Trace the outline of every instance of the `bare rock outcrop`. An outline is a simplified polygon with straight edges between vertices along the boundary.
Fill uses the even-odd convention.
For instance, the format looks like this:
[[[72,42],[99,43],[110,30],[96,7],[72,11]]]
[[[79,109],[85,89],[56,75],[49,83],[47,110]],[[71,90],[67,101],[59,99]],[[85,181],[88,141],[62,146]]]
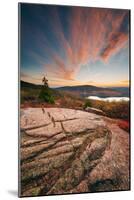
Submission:
[[[87,107],[86,106],[85,111],[92,113],[95,113],[96,114],[105,116],[106,115],[105,112],[99,109],[92,107]]]
[[[20,153],[21,165],[20,170],[21,192],[21,196],[31,196],[55,194],[75,193],[118,190],[129,190],[129,134],[118,127],[117,125],[110,123],[110,119],[91,113],[71,109],[53,108],[44,108],[43,110],[40,108],[21,109],[21,121],[20,125],[21,129],[20,138]]]

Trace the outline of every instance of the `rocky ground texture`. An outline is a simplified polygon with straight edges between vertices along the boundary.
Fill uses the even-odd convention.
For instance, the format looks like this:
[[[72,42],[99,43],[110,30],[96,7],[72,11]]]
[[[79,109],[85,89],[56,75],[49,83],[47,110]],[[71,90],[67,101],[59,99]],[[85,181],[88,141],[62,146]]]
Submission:
[[[21,109],[20,126],[21,130],[20,137],[20,180],[21,184],[20,193],[21,196],[31,196],[55,194],[75,193],[86,192],[108,191],[119,190],[129,190],[129,134],[121,129],[115,124],[114,124],[110,118],[82,111],[70,109],[56,108],[27,108],[25,109]]]

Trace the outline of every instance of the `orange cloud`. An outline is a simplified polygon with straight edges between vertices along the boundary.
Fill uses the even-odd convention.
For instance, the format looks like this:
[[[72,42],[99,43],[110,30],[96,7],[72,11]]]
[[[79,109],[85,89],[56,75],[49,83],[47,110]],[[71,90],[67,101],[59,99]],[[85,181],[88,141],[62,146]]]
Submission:
[[[120,50],[128,39],[128,33],[125,33],[121,32],[122,25],[124,18],[128,15],[128,11],[117,12],[117,13],[111,9],[111,10],[107,9],[103,9],[91,8],[90,11],[88,9],[82,8],[74,8],[72,16],[71,27],[71,31],[72,47],[74,55],[74,58],[76,58],[76,64],[86,62],[89,60],[95,60],[101,58],[104,60],[109,59],[112,55]]]
[[[116,53],[125,46],[126,42],[128,39],[128,35],[118,32],[120,33],[115,33],[115,35],[112,35],[114,36],[110,38],[109,43],[102,53],[101,55],[103,59],[103,60],[108,61],[108,60],[111,56],[112,55]]]
[[[72,7],[70,16],[68,19],[68,26],[69,28],[68,33],[69,35],[67,39],[65,36],[64,27],[63,27],[58,13],[56,9],[53,10],[53,13],[50,13],[50,23],[51,31],[55,38],[58,45],[57,51],[53,48],[51,46],[45,35],[43,35],[40,31],[39,35],[40,41],[40,45],[44,51],[44,58],[42,59],[39,58],[41,65],[43,64],[49,76],[62,78],[68,80],[73,80],[80,69],[80,67],[90,61],[95,61],[100,59],[104,61],[109,61],[110,57],[122,49],[125,45],[128,39],[128,33],[122,31],[122,25],[126,16],[128,16],[128,11],[124,10],[118,11],[120,10],[108,9],[88,8]],[[50,58],[50,63],[46,65],[45,58],[45,53],[46,51]],[[35,55],[35,59],[39,57]],[[60,52],[60,51],[62,51],[62,56]]]

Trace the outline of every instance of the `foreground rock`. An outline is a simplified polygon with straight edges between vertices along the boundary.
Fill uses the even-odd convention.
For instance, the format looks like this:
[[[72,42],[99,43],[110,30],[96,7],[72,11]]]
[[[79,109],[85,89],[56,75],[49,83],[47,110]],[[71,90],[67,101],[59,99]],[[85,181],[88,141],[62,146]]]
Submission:
[[[105,116],[105,114],[102,110],[91,107],[87,107],[86,106],[85,111],[92,113],[95,113],[96,114]]]
[[[129,190],[129,137],[128,133],[122,130],[116,125],[111,123],[110,119],[91,113],[69,109],[53,108],[47,108],[43,109],[39,108],[29,108],[21,110],[21,142],[20,146],[21,166],[21,196],[30,196],[54,194],[76,193],[85,192],[107,191],[118,190]]]

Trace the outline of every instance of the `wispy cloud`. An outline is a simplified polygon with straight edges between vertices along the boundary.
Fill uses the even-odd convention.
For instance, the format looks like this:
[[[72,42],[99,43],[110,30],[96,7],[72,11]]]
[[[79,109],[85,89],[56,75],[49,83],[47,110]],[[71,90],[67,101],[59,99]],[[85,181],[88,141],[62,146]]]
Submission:
[[[31,52],[31,57],[37,61],[40,65],[44,67],[45,72],[51,77],[55,77],[61,79],[70,80],[74,80],[77,73],[79,72],[80,68],[90,61],[102,60],[107,63],[112,56],[120,51],[125,46],[128,39],[128,32],[125,30],[124,32],[124,21],[128,15],[128,11],[124,10],[103,9],[91,8],[85,8],[73,7],[68,18],[68,38],[65,34],[65,31],[60,18],[58,10],[55,8],[50,14],[49,23],[49,27],[51,32],[51,36],[52,40],[48,40],[48,36],[45,32],[45,23],[44,16],[41,16],[41,19],[44,24],[44,30],[36,29],[35,39],[38,47],[37,52]],[[43,55],[39,55],[38,50],[39,48]],[[56,42],[55,47],[51,44],[53,40],[55,44]]]
[[[21,72],[20,75],[20,79],[24,81],[38,84],[41,84],[42,77],[40,75],[39,77],[37,73],[37,76],[33,76],[23,72]]]

